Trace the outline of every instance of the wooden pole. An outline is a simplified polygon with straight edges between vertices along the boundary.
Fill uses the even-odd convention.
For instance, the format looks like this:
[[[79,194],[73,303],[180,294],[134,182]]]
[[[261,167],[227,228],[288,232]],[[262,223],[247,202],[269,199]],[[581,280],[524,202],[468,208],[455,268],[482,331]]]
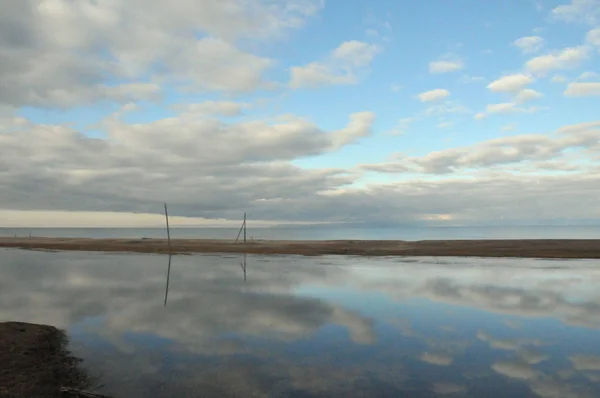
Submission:
[[[237,243],[242,232],[243,230],[244,234],[244,243],[246,243],[246,213],[244,213],[244,217],[243,222],[238,233],[235,241]]]
[[[242,223],[242,224],[236,238],[235,242],[237,243],[244,227],[244,223]]]
[[[168,240],[169,255],[171,255],[171,245],[170,232],[168,214],[167,205],[168,204],[164,203],[165,215],[166,219],[166,223]]]

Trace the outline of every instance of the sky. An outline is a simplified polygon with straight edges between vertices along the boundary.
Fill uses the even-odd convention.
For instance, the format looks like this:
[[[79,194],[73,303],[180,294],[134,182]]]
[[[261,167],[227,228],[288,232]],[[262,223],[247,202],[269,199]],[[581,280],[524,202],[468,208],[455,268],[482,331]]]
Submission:
[[[0,226],[146,226],[160,224],[165,201],[176,225],[236,226],[244,213],[260,224],[350,223],[360,225],[464,225],[594,223],[600,219],[600,0],[420,0],[174,0],[167,2],[156,0],[0,0],[0,185]]]

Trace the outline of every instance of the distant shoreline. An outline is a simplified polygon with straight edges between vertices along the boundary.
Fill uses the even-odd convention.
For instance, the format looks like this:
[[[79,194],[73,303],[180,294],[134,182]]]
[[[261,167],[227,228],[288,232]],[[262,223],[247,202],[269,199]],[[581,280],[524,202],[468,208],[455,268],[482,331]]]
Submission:
[[[600,239],[559,239],[491,240],[438,240],[416,241],[384,240],[325,240],[321,241],[289,240],[254,240],[243,243],[232,240],[208,239],[172,239],[170,252],[173,254],[214,253],[241,253],[271,255],[303,255],[307,256],[330,255],[383,256],[428,256],[483,257],[545,258],[562,259],[600,259]],[[81,238],[20,238],[0,238],[0,247],[10,248],[73,251],[122,252],[169,254],[169,247],[167,239],[103,239]]]

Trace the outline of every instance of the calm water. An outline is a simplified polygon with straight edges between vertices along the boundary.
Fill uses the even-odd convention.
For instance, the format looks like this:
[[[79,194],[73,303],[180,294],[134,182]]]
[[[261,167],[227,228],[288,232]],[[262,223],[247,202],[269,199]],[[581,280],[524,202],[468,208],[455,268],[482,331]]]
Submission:
[[[524,397],[564,398],[600,396],[600,269],[597,261],[564,261],[442,258],[437,259],[332,257],[258,256],[236,256],[174,256],[169,265],[167,256],[87,253],[53,253],[0,249],[0,319],[52,324],[67,330],[75,356],[83,357],[85,367],[105,385],[96,391],[123,397]]]
[[[516,227],[434,227],[370,228],[313,227],[309,228],[248,228],[248,239],[318,240],[337,239],[394,240],[477,239],[600,239],[600,226],[520,226]],[[100,228],[30,228],[0,228],[0,237],[13,236],[28,237],[29,235],[41,237],[78,237],[101,238],[166,238],[166,228],[114,228],[110,229]],[[239,231],[239,228],[172,228],[171,233],[174,238],[200,238],[235,239]]]

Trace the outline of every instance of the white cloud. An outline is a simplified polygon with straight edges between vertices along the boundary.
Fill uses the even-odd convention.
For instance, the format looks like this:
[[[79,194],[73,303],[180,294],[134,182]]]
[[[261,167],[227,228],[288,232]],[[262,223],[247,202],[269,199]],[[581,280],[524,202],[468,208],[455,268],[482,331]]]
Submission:
[[[291,76],[289,84],[291,88],[297,89],[302,88],[315,88],[330,85],[344,85],[355,84],[359,81],[353,74],[340,74],[327,65],[318,62],[314,62],[301,67],[291,67]]]
[[[408,129],[412,123],[416,122],[419,119],[416,117],[406,117],[408,118],[403,118],[398,121],[397,124],[391,131],[387,132],[388,135],[402,135],[406,134]]]
[[[595,72],[588,71],[581,73],[576,79],[576,80],[581,81],[590,80],[594,80],[600,78],[600,74],[599,74]]]
[[[600,83],[594,82],[586,82],[584,83],[578,82],[574,83],[570,83],[564,93],[567,96],[575,97],[592,96],[600,96]]]
[[[571,47],[552,53],[536,57],[526,62],[526,68],[530,71],[536,74],[542,75],[550,71],[558,69],[568,69],[578,67],[589,55],[589,49],[583,45],[578,47]]]
[[[352,40],[343,43],[332,52],[332,58],[341,62],[345,65],[349,65],[355,67],[362,67],[370,65],[374,57],[380,50],[378,46],[373,44]]]
[[[483,81],[486,79],[482,76],[471,76],[466,74],[461,77],[461,82],[466,83],[470,83]]]
[[[591,44],[595,46],[600,47],[600,27],[592,30],[588,32],[587,37],[587,41]]]
[[[522,103],[541,98],[544,96],[540,93],[532,89],[524,89],[519,92],[515,98],[515,102]]]
[[[554,8],[551,13],[553,17],[569,22],[581,22],[589,24],[596,24],[600,17],[600,2],[597,0],[571,0],[570,4],[561,5]]]
[[[246,103],[235,102],[231,101],[206,101],[201,103],[191,103],[176,105],[173,108],[182,112],[182,117],[203,117],[209,115],[216,115],[233,117],[241,115],[244,109],[250,108],[250,105]]]
[[[3,187],[0,193],[2,208],[8,210],[39,210],[104,211],[154,213],[157,209],[154,200],[167,201],[174,206],[173,214],[209,218],[236,218],[228,213],[244,203],[267,207],[270,200],[288,201],[299,192],[317,199],[320,192],[352,183],[357,177],[343,170],[333,169],[305,170],[288,162],[303,157],[335,151],[370,134],[375,115],[370,112],[353,113],[346,127],[326,132],[307,120],[291,117],[271,124],[258,120],[247,120],[236,123],[226,123],[208,114],[236,115],[241,106],[235,104],[209,102],[182,109],[182,114],[148,123],[129,124],[117,118],[107,118],[100,126],[107,135],[106,139],[89,138],[65,126],[31,124],[8,126],[9,130],[19,128],[12,134],[0,134],[0,183]],[[16,201],[19,191],[32,192],[38,190],[45,201],[35,204],[33,199]],[[243,194],[233,194],[236,185],[246,187]],[[74,198],[89,195],[98,199],[79,201]],[[28,159],[27,167],[17,166],[24,157]]]
[[[291,75],[289,85],[295,89],[306,87],[311,88],[327,85],[335,85],[356,84],[358,81],[357,72],[370,65],[373,59],[380,51],[379,46],[354,40],[345,42],[331,52],[331,53],[325,60],[310,63],[304,66],[291,67]]]
[[[556,83],[564,83],[568,82],[568,79],[565,77],[560,75],[556,75],[552,77],[551,82]]]
[[[447,114],[469,114],[473,112],[467,107],[459,103],[448,100],[441,103],[434,103],[427,107],[424,111],[419,114],[419,117],[443,116]]]
[[[433,74],[440,74],[454,72],[464,69],[465,66],[463,61],[459,59],[441,59],[443,60],[434,61],[429,63],[429,72]]]
[[[512,44],[520,49],[524,53],[533,53],[538,52],[545,46],[545,41],[542,37],[538,36],[529,36],[525,37],[522,37],[514,41]]]
[[[130,84],[123,84],[115,86],[105,87],[102,88],[105,97],[107,98],[114,99],[120,102],[143,100],[156,99],[161,90],[158,85],[151,83],[134,83]]]
[[[422,93],[418,95],[419,100],[422,102],[428,102],[440,100],[448,97],[451,95],[449,91],[445,89],[436,89],[428,91]]]
[[[534,112],[538,109],[534,107],[524,108],[518,107],[516,103],[510,102],[505,103],[491,104],[487,105],[486,110],[487,114],[504,114],[515,113]]]
[[[504,76],[494,81],[487,86],[487,88],[494,92],[518,92],[524,89],[528,85],[533,82],[532,77],[524,74],[513,74]]]
[[[264,72],[274,64],[272,60],[241,51],[233,45],[223,40],[212,38],[206,38],[198,41],[186,51],[174,56],[171,61],[173,69],[176,74],[183,74],[201,90],[222,91],[249,92],[257,89],[269,87],[263,77]]]
[[[212,90],[233,92],[254,90],[265,86],[262,75],[272,64],[271,60],[243,51],[234,44],[238,38],[260,40],[280,36],[290,29],[301,27],[306,19],[315,15],[322,5],[320,0],[298,0],[282,5],[260,0],[208,0],[199,2],[194,0],[180,0],[175,4],[137,0],[122,2],[73,2],[61,0],[47,0],[42,2],[24,1],[3,3],[0,18],[0,53],[0,80],[4,82],[0,95],[0,105],[60,107],[81,106],[106,98],[106,91],[111,91],[115,81],[125,81],[130,85],[159,81],[163,83],[176,83],[179,88],[193,91]],[[135,93],[119,91],[113,101],[124,97],[128,102]]]
[[[469,147],[448,149],[419,157],[401,157],[388,163],[377,164],[351,172],[339,169],[304,169],[292,165],[289,161],[334,151],[371,134],[374,114],[366,112],[352,115],[346,127],[331,131],[324,131],[306,120],[290,116],[271,124],[256,120],[228,123],[206,116],[190,120],[176,116],[149,123],[129,124],[119,120],[106,120],[107,139],[88,138],[65,126],[42,126],[15,120],[15,133],[0,135],[0,202],[5,210],[33,210],[106,211],[152,213],[160,212],[162,202],[168,202],[173,216],[236,219],[241,211],[247,211],[257,220],[395,222],[416,221],[434,214],[450,214],[453,220],[487,220],[508,215],[515,218],[600,217],[592,192],[599,183],[597,173],[585,174],[585,165],[564,163],[568,167],[577,166],[569,175],[532,176],[528,168],[539,167],[543,170],[560,167],[568,148],[582,159],[599,154],[600,123],[564,127],[555,135],[522,135],[483,142]],[[456,173],[432,182],[417,178],[382,185],[370,184],[367,189],[347,187],[356,182],[362,171],[390,172],[401,168],[406,172],[437,174]],[[513,173],[493,174],[496,167],[512,167]],[[476,170],[482,173],[466,178],[458,174],[462,170],[468,176]],[[509,201],[505,200],[504,192],[515,192]],[[460,192],[472,192],[466,200]],[[539,192],[556,192],[552,195],[540,195]],[[336,195],[324,195],[320,192],[336,192]],[[502,197],[502,206],[494,205]]]
[[[506,125],[501,128],[501,131],[506,132],[511,132],[516,131],[517,127],[517,125],[516,123],[513,123]]]
[[[489,113],[513,113],[517,111],[517,108],[515,103],[499,103],[497,104],[490,104],[486,106],[486,111]]]
[[[496,166],[512,164],[516,165],[530,162],[546,162],[552,160],[561,159],[567,150],[580,150],[582,155],[592,156],[600,152],[600,121],[563,127],[557,131],[553,137],[539,134],[527,134],[498,138],[482,142],[468,147],[454,148],[433,152],[421,157],[401,157],[396,161],[366,167],[372,171],[379,170],[383,172],[398,170],[410,170],[414,172],[437,174],[451,173],[463,169],[484,169]],[[506,113],[512,113],[516,111],[512,103],[492,105],[487,112]]]

